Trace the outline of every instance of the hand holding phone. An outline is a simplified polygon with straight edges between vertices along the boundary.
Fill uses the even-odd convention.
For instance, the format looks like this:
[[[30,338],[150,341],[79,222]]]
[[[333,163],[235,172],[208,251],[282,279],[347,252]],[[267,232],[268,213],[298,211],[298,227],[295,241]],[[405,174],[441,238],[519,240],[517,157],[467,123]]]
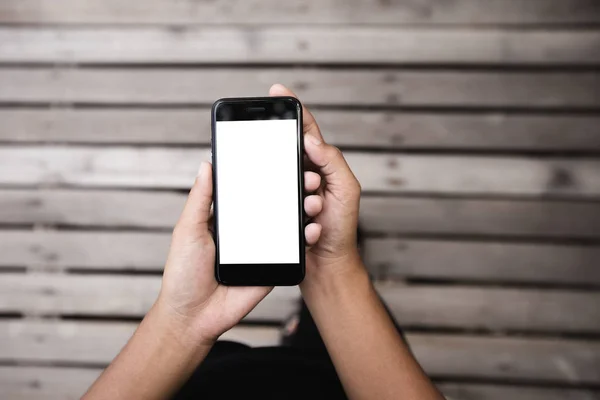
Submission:
[[[211,231],[211,206],[213,199],[213,170],[210,164],[203,162],[181,216],[175,228],[166,265],[160,294],[155,306],[170,315],[174,332],[180,332],[184,340],[210,343],[236,324],[258,304],[270,291],[272,287],[232,287],[219,284],[215,278],[215,262],[216,250]],[[306,254],[306,278],[302,285],[303,290],[309,285],[333,279],[344,268],[346,259],[358,254],[356,247],[356,234],[360,186],[338,150],[324,142],[312,115],[304,108],[303,131],[306,137],[305,152],[310,162],[304,174],[304,212],[310,220],[304,228],[304,238],[308,250]],[[259,173],[253,181],[252,192],[258,196],[267,196],[271,190],[276,190],[278,184],[268,179],[268,171]],[[289,90],[276,84],[269,93],[274,96],[294,96]],[[252,212],[254,220],[260,224],[260,215],[270,211],[262,208]]]

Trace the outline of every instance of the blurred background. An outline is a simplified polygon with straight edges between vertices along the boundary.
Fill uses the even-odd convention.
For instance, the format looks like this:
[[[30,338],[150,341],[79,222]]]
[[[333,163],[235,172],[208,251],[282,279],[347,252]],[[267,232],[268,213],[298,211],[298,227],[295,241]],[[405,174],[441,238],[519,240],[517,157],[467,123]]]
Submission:
[[[600,398],[600,4],[595,0],[310,0],[288,1],[262,0],[1,0],[0,13],[0,399],[77,399],[121,348],[156,297],[172,228],[201,161],[208,158],[211,103],[221,96],[264,96],[273,82],[289,85],[314,112],[327,139],[342,149],[362,184],[361,222],[366,233],[365,258],[380,292],[406,332],[414,353],[445,393],[458,399],[556,399],[585,400]],[[279,288],[226,337],[255,345],[278,344],[278,325],[297,308],[297,288]]]

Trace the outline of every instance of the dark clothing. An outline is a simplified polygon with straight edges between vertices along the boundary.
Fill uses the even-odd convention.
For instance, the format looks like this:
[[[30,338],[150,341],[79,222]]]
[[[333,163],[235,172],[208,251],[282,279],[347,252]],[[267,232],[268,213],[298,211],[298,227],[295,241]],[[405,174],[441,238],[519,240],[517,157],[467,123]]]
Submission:
[[[205,360],[175,398],[180,399],[255,399],[259,400],[268,399],[347,399],[330,360],[312,352],[290,347],[274,347],[252,348],[233,342],[218,342]]]
[[[176,400],[191,399],[247,399],[251,400],[282,399],[346,399],[344,391],[316,326],[306,306],[302,304],[298,326],[293,334],[285,338],[281,347],[272,347],[252,348],[239,343],[223,341],[217,343],[200,366],[194,373],[175,398]]]

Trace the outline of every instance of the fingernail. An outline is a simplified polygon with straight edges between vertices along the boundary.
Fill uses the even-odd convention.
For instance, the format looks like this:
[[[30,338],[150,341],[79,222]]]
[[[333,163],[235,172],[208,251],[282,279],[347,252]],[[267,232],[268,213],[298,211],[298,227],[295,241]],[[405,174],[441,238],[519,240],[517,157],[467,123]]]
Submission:
[[[203,174],[205,169],[204,164],[206,164],[206,162],[204,161],[202,162],[201,163],[199,169],[197,173],[197,177],[200,178],[201,178]]]
[[[323,142],[318,138],[314,136],[310,135],[306,135],[308,140],[313,144],[318,146],[319,145]]]

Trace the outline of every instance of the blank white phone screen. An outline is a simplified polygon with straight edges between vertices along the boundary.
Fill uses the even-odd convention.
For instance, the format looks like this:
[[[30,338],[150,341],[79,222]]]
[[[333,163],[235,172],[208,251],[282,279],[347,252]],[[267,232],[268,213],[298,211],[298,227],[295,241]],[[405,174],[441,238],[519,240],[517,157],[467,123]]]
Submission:
[[[221,264],[278,264],[299,263],[299,202],[297,146],[297,120],[216,121],[217,190],[218,208],[219,258]]]

